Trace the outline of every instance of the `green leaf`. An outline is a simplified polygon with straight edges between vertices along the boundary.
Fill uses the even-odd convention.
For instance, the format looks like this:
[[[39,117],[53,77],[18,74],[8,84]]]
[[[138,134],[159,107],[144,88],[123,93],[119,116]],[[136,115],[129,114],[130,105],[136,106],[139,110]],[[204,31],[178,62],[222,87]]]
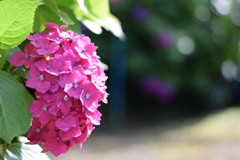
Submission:
[[[101,34],[102,32],[101,27],[103,27],[107,30],[110,31],[121,40],[125,40],[127,38],[126,37],[122,29],[120,22],[115,16],[111,15],[109,7],[109,3],[108,0],[97,0],[99,1],[93,0],[77,0],[79,7],[81,11],[75,9],[75,13],[77,16],[88,29],[97,34]]]
[[[82,22],[89,30],[96,34],[101,34],[102,33],[102,29],[100,24],[94,21],[86,19],[83,19]]]
[[[104,23],[103,25],[106,30],[110,31],[117,37],[122,40],[126,40],[126,37],[122,29],[120,21],[114,16],[113,15],[109,15],[106,19],[105,17]]]
[[[63,6],[59,6],[59,8],[61,12],[63,11],[70,17],[74,24],[73,25],[69,25],[68,29],[74,31],[76,33],[81,34],[80,29],[80,23],[76,18],[73,12],[74,11],[68,8]]]
[[[7,55],[6,50],[0,50],[0,71],[2,69],[6,61]]]
[[[39,0],[5,0],[0,2],[0,48],[4,49],[8,49],[14,47],[22,42],[27,36],[30,32],[32,28],[34,15],[35,10],[39,2]]]
[[[3,157],[9,160],[50,160],[48,156],[44,153],[41,153],[42,148],[38,145],[30,145],[24,144],[29,141],[26,139],[28,138],[20,136],[19,139],[20,143],[13,144],[8,147],[5,152],[7,153]]]
[[[43,17],[40,12],[39,9],[39,7],[38,7],[35,12],[34,21],[33,28],[33,32],[41,32],[45,29],[44,24],[48,23],[47,22]]]
[[[109,5],[109,1],[107,0],[84,0],[84,3],[89,12],[96,17],[102,20],[106,20],[105,19],[110,13]]]
[[[21,84],[14,78],[10,75],[3,71],[0,71],[0,132],[0,138],[4,139],[6,142],[10,144],[12,139],[16,136],[19,135],[26,133],[30,126],[31,116],[31,115],[28,110],[28,107],[30,104],[34,99],[33,98],[28,92],[25,87]]]
[[[57,3],[56,4],[55,0],[44,0],[44,4],[50,9],[51,9],[52,12],[58,16],[59,20],[68,25],[73,25],[74,23],[68,15],[68,14],[63,11],[59,10]],[[53,16],[51,15],[53,14],[49,15],[49,16]]]
[[[97,34],[101,34],[102,32],[102,28],[101,28],[103,24],[102,20],[99,19],[94,16],[90,13],[89,12],[84,3],[84,0],[76,0],[78,3],[78,8],[76,4],[76,7],[74,9],[74,14],[75,14],[77,19],[83,23],[86,27],[94,33]]]
[[[64,23],[60,21],[60,17],[56,14],[55,13],[55,12],[45,5],[42,5],[38,7],[39,11],[41,15],[45,20],[45,21],[55,23],[61,25]]]
[[[68,14],[61,10],[60,9],[61,19],[64,23],[68,25],[72,25],[75,24],[68,15]]]
[[[45,5],[51,9],[56,15],[60,17],[60,12],[56,3],[55,0],[45,0],[43,1]]]
[[[75,0],[55,0],[55,1],[58,5],[66,7],[71,8],[71,6],[75,6]]]

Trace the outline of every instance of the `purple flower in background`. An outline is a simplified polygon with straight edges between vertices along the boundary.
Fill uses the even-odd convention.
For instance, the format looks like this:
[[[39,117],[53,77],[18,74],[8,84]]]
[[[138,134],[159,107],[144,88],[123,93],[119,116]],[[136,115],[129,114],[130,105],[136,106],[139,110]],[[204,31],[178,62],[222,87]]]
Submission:
[[[154,42],[157,47],[162,48],[166,48],[170,47],[173,43],[173,34],[171,32],[167,31],[160,33],[157,34],[154,40],[156,42]]]
[[[137,4],[139,5],[136,5],[132,8],[131,13],[132,17],[137,21],[144,21],[148,18],[149,14],[149,11],[147,7],[143,5]]]
[[[146,77],[142,79],[141,84],[143,91],[147,94],[153,98],[157,101],[166,103],[171,101],[172,100],[173,100],[175,93],[173,86],[163,81],[158,79],[157,77],[151,76],[146,76]]]
[[[81,23],[80,25],[80,29],[82,34],[87,34],[89,31],[87,27]]]

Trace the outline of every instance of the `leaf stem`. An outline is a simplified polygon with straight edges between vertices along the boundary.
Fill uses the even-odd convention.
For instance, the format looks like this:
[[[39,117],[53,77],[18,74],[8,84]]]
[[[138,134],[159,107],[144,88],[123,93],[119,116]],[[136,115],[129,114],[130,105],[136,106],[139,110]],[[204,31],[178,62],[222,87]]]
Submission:
[[[23,78],[24,80],[28,79],[25,77],[27,77],[26,72],[26,70],[23,66],[22,68],[24,73]]]
[[[17,68],[16,66],[9,74],[12,75],[13,73]]]

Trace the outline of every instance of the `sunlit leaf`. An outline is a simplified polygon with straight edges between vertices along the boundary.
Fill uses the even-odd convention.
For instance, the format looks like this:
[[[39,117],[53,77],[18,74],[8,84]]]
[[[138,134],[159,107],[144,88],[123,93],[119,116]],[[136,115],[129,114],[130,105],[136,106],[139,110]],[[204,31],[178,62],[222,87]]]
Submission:
[[[115,36],[120,38],[121,40],[125,40],[126,38],[126,37],[122,29],[120,21],[119,21],[115,16],[112,15],[108,16],[106,19],[105,17],[104,23],[104,27],[108,30],[112,32]]]
[[[109,0],[84,0],[84,3],[89,12],[96,17],[102,20],[104,20],[108,17],[110,13],[109,4]]]
[[[6,0],[4,1],[0,1],[0,48],[4,49],[8,49],[13,47],[21,43],[27,36],[30,32],[32,28],[33,24],[33,19],[35,10],[39,2],[39,0]]]
[[[97,0],[99,1],[93,0],[77,0],[79,7],[81,11],[75,10],[75,13],[77,16],[87,28],[96,34],[101,34],[102,32],[101,26],[102,27],[111,32],[116,36],[122,40],[124,40],[127,38],[126,37],[122,29],[120,22],[115,16],[111,15],[109,7],[109,3],[108,0]]]

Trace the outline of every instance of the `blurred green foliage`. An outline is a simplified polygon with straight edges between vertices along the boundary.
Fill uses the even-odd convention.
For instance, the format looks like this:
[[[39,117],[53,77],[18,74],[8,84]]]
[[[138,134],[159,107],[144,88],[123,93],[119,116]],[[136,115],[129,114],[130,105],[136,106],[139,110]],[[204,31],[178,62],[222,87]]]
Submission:
[[[236,0],[200,0],[202,1],[195,0],[191,1],[185,0],[174,1],[164,0],[133,0],[129,1],[125,0],[110,0],[111,12],[119,18],[122,24],[127,37],[128,48],[127,53],[128,75],[128,93],[127,97],[128,103],[128,108],[132,108],[133,112],[149,112],[146,110],[161,110],[163,106],[167,106],[167,110],[174,110],[177,112],[193,113],[220,108],[235,104],[239,104],[239,79],[239,68],[240,58],[239,54],[240,30],[240,3]],[[156,88],[167,87],[171,90],[171,97],[166,100],[163,93],[157,97],[152,94],[158,94],[158,91],[149,90],[150,86],[144,87],[147,83],[152,83],[152,81],[146,82],[146,77],[152,77],[160,83],[156,84]],[[99,44],[103,44],[102,39]],[[98,40],[94,40],[97,45]],[[105,56],[98,52],[103,57]],[[150,116],[154,113],[149,113]]]

